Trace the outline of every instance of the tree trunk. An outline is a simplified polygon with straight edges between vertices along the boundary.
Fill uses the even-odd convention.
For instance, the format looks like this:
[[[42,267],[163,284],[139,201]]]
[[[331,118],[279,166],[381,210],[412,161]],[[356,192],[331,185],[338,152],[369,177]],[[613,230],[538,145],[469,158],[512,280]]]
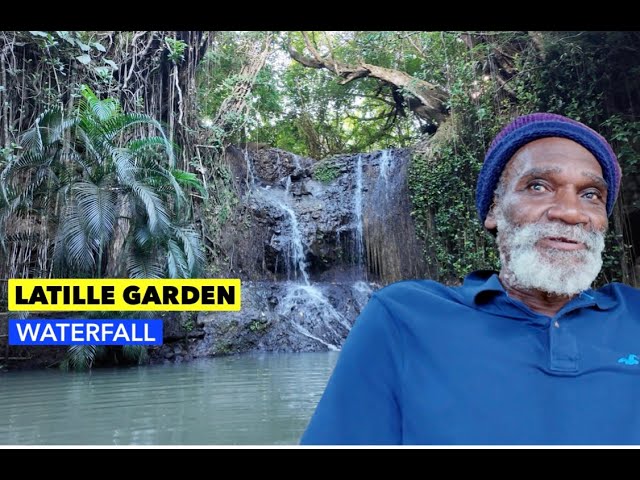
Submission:
[[[118,200],[119,206],[119,211],[113,238],[108,248],[107,255],[108,257],[105,278],[128,278],[126,265],[124,261],[124,244],[130,230],[130,219],[133,213],[130,209],[130,205],[122,195]]]
[[[248,107],[247,100],[248,96],[251,92],[254,83],[260,71],[264,66],[268,55],[270,51],[272,37],[269,33],[265,39],[263,44],[257,42],[253,44],[250,52],[248,56],[249,60],[242,68],[237,81],[230,95],[224,99],[213,122],[214,126],[224,132],[228,132],[236,126],[238,121],[242,121]]]

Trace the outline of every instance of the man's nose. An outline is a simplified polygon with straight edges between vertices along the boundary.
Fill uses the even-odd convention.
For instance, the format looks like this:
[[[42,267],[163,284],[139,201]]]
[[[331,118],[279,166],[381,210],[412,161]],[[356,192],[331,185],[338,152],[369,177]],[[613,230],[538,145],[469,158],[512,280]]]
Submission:
[[[565,190],[561,190],[556,193],[553,205],[547,210],[547,216],[549,220],[559,220],[569,225],[584,224],[589,224],[590,218],[586,213],[580,199],[579,194],[575,191]]]

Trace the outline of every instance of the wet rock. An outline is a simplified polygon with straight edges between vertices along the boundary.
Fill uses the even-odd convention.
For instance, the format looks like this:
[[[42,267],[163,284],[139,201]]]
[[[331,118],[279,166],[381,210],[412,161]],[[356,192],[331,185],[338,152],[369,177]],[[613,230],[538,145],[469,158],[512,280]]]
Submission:
[[[289,352],[339,350],[364,303],[354,295],[353,284],[320,284],[308,285],[290,282],[275,283],[265,282],[244,282],[242,286],[242,309],[238,312],[217,312],[201,313],[199,321],[204,324],[205,337],[189,350],[193,357],[214,356],[256,351]]]
[[[366,304],[372,291],[391,280],[423,277],[422,248],[415,239],[406,176],[410,158],[409,150],[388,150],[358,155],[340,155],[319,162],[263,146],[232,150],[229,161],[246,186],[238,189],[241,199],[238,208],[244,215],[236,227],[229,230],[223,250],[231,252],[228,270],[219,276],[242,277],[242,308],[240,312],[213,312],[199,314],[194,343],[175,353],[176,357],[219,355],[252,351],[274,351],[291,352],[339,349],[359,313]]]

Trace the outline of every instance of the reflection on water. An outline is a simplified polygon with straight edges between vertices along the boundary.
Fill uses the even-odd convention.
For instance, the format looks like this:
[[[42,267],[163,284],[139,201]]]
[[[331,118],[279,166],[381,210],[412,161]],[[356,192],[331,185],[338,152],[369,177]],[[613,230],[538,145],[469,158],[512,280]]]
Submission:
[[[66,373],[54,370],[26,372],[12,372],[0,374],[0,444],[87,445],[167,444],[184,445],[260,445],[297,443],[321,395],[338,356],[337,352],[324,353],[247,355],[207,359],[183,364],[116,369],[97,369],[90,373]]]

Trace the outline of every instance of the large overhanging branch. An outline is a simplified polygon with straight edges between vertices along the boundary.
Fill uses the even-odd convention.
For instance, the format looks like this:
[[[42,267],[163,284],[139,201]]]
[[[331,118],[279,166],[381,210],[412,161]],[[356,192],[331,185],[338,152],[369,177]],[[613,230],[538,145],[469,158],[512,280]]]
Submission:
[[[289,53],[293,59],[302,65],[311,68],[328,70],[342,79],[339,84],[346,84],[357,79],[368,77],[377,79],[396,87],[409,97],[414,97],[417,102],[408,97],[407,104],[412,111],[421,118],[429,120],[443,121],[447,117],[445,105],[448,95],[443,89],[429,82],[411,76],[404,72],[365,63],[361,63],[357,65],[349,65],[335,60],[332,52],[323,56],[315,47],[306,32],[302,32],[306,47],[311,56],[305,55],[288,46]]]

